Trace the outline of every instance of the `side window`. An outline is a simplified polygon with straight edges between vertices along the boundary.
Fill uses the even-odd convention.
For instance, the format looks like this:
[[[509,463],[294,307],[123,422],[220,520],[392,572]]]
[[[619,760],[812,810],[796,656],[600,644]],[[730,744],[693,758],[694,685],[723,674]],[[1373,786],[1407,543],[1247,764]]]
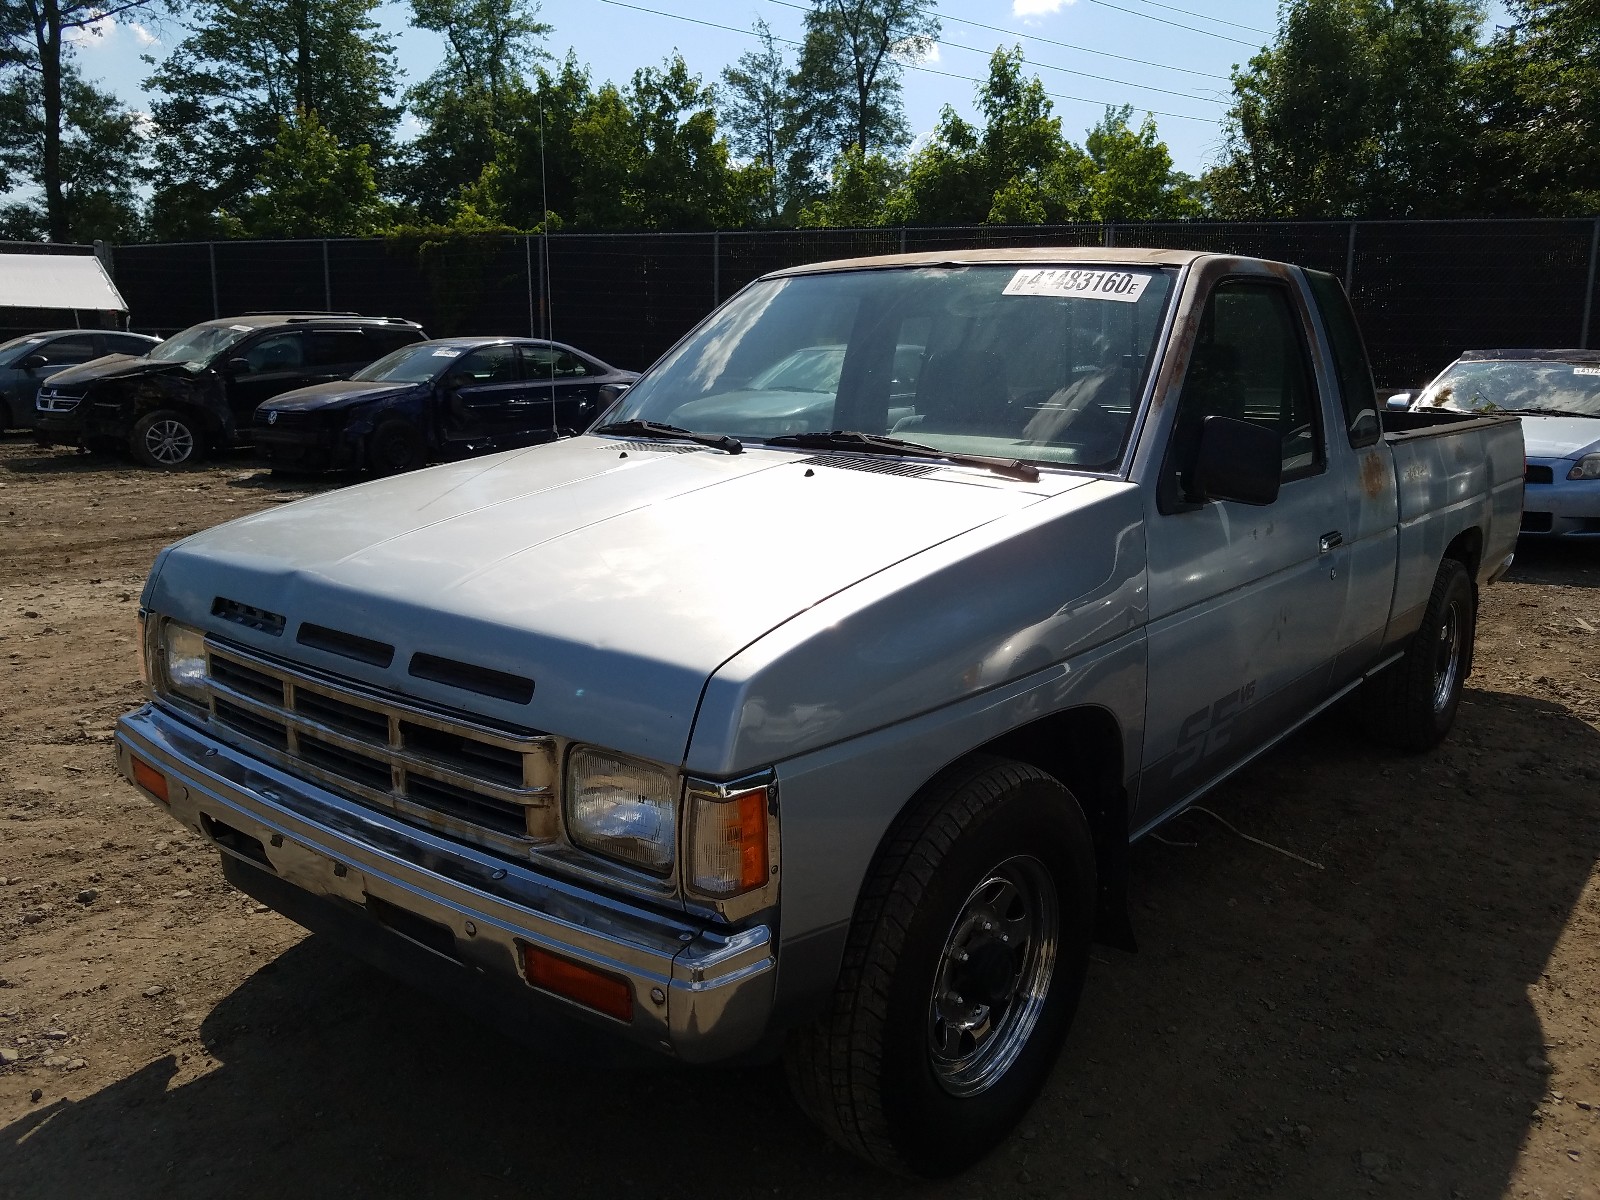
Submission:
[[[526,378],[535,380],[547,379],[574,379],[597,373],[583,360],[569,352],[555,348],[533,347],[521,347],[520,351]]]
[[[515,348],[507,345],[493,345],[477,349],[465,356],[450,371],[445,381],[451,386],[477,386],[513,382],[517,380]]]
[[[309,333],[310,348],[309,361],[311,366],[352,366],[366,363],[370,345],[359,330],[314,330]]]
[[[1380,439],[1381,431],[1375,385],[1372,377],[1369,359],[1350,303],[1342,287],[1334,276],[1308,269],[1305,273],[1319,308],[1332,351],[1349,443],[1354,448],[1370,446]]]
[[[84,363],[100,355],[95,348],[93,336],[89,335],[76,335],[56,339],[39,348],[38,352],[43,354],[51,365],[72,365]]]
[[[146,354],[152,349],[154,344],[138,338],[114,334],[107,334],[105,340],[106,348],[109,353],[116,353],[142,356]]]
[[[362,358],[374,361],[392,351],[421,340],[420,334],[416,330],[403,326],[371,327],[363,329],[361,334],[369,344],[363,351]]]
[[[249,373],[256,374],[298,369],[304,365],[303,337],[299,331],[267,335],[249,347],[243,354],[249,364]]]
[[[1213,290],[1203,313],[1182,388],[1168,463],[1181,476],[1194,459],[1205,417],[1222,416],[1262,426],[1277,434],[1282,448],[1282,478],[1285,482],[1319,473],[1325,465],[1319,408],[1300,320],[1286,288],[1275,283],[1226,279]]]

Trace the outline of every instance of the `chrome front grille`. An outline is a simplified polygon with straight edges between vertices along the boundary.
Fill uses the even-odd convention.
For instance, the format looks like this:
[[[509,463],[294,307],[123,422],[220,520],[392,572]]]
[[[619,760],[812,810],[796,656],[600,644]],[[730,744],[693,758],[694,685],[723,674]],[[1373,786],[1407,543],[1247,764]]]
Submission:
[[[83,393],[72,393],[59,389],[46,387],[41,389],[36,395],[36,410],[48,412],[64,412],[74,410],[83,398]]]
[[[207,639],[207,671],[210,719],[217,735],[347,797],[456,838],[495,849],[520,852],[555,839],[558,825],[555,739],[500,731],[349,685],[333,677],[313,674]]]

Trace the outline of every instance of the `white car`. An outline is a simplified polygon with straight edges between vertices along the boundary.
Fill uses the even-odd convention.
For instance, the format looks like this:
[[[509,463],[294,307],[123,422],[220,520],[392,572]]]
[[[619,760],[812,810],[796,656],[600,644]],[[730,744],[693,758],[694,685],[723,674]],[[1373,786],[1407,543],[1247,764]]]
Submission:
[[[1521,416],[1527,465],[1521,534],[1536,537],[1600,538],[1600,350],[1511,350],[1467,351],[1429,383],[1409,405],[1412,412],[1439,410]]]

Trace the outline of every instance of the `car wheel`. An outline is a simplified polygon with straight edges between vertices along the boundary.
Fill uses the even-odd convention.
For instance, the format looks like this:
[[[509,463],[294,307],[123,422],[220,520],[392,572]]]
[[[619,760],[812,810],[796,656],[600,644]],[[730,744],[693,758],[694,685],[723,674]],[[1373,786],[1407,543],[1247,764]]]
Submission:
[[[5,396],[0,396],[0,434],[12,428],[20,426],[20,422],[13,415],[10,403]]]
[[[412,470],[425,465],[427,448],[420,431],[409,422],[401,419],[393,419],[380,424],[368,440],[366,454],[367,465],[374,473],[388,475]]]
[[[892,831],[866,882],[847,939],[842,967],[828,1016],[791,1034],[785,1053],[788,1077],[798,1103],[831,1138],[870,1161],[898,1173],[931,1177],[953,1174],[985,1155],[1010,1131],[1044,1084],[1069,1026],[1083,985],[1093,924],[1095,865],[1089,828],[1076,799],[1052,776],[1025,764],[979,755],[935,780]]]
[[[1471,665],[1475,633],[1476,595],[1468,569],[1458,560],[1446,558],[1438,570],[1420,628],[1412,635],[1401,658],[1374,678],[1369,685],[1372,695],[1368,710],[1372,732],[1378,740],[1397,749],[1419,753],[1433,748],[1446,736],[1453,722]]]
[[[157,410],[140,418],[133,427],[129,443],[134,458],[143,465],[154,469],[175,470],[193,466],[203,459],[205,450],[203,435],[192,418],[173,410]]]

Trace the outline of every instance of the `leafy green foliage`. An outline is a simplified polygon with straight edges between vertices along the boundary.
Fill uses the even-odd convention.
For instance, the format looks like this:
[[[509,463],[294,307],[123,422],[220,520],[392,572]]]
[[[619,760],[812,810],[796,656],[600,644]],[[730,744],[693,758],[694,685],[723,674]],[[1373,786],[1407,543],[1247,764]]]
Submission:
[[[855,227],[886,224],[888,198],[903,176],[903,171],[883,154],[873,152],[865,153],[852,143],[835,163],[829,192],[802,209],[799,221],[800,227]]]
[[[378,0],[195,0],[192,32],[151,74],[146,86],[157,95],[151,109],[157,129],[152,223],[159,238],[202,236],[219,231],[218,210],[237,211],[243,198],[253,190],[286,121],[297,124],[299,111],[313,115],[340,147],[365,146],[380,177],[391,155],[398,109],[392,102],[397,77],[392,46],[371,17]]]
[[[1514,23],[1500,30],[1469,72],[1470,103],[1480,132],[1476,184],[1482,211],[1503,215],[1591,215],[1600,211],[1600,0],[1517,0],[1509,4]]]
[[[385,224],[386,210],[379,200],[377,182],[366,144],[342,148],[314,111],[299,110],[293,119],[282,119],[276,143],[267,150],[252,193],[245,200],[236,218],[238,232],[248,236],[291,238],[373,234]]]
[[[1455,215],[1472,204],[1463,189],[1474,130],[1466,104],[1467,72],[1484,12],[1476,0],[1283,0],[1278,40],[1233,74],[1234,103],[1227,116],[1222,171],[1206,183],[1223,216],[1316,218]]]

